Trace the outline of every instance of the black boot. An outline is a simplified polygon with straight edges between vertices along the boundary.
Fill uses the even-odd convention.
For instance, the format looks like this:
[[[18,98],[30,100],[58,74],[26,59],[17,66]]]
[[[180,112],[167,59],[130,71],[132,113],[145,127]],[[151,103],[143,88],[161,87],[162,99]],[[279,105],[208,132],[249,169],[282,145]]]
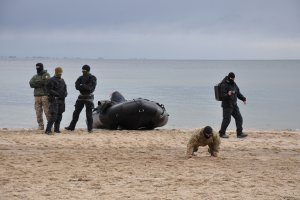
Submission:
[[[45,132],[45,134],[52,135],[52,133],[51,128],[49,131],[48,128]]]
[[[52,121],[48,121],[46,129],[45,134],[51,135],[52,133],[51,128],[52,130],[53,122]]]
[[[237,138],[244,138],[248,136],[248,134],[242,132],[242,133],[237,134]]]
[[[230,137],[225,133],[221,133],[219,130],[219,135],[221,138],[228,139]]]
[[[224,134],[223,134],[219,136],[222,138],[227,139],[230,137],[228,135]]]
[[[59,129],[60,129],[60,124],[55,124],[54,128],[54,132],[57,133],[61,133]]]
[[[72,128],[68,126],[69,127],[65,127],[65,129],[70,131],[74,131],[74,128]]]

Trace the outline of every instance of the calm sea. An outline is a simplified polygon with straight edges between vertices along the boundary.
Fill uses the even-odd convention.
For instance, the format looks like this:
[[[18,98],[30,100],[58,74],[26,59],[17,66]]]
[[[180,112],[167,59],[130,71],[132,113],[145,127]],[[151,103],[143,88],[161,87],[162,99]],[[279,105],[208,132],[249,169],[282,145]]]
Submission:
[[[188,60],[117,60],[95,59],[52,59],[40,58],[0,58],[0,68],[1,72],[0,87],[0,128],[37,128],[34,106],[33,90],[29,85],[29,81],[36,72],[35,67],[36,62],[42,62],[49,73],[53,75],[55,67],[60,66],[64,69],[63,77],[68,87],[68,96],[66,100],[66,111],[63,116],[62,126],[66,126],[71,120],[75,102],[78,94],[74,86],[75,81],[81,73],[81,66],[88,63],[91,67],[91,73],[97,77],[98,83],[95,93],[95,101],[109,99],[110,94],[116,90],[120,92],[129,100],[141,97],[164,104],[170,116],[168,124],[163,128],[195,128],[209,125],[217,129],[219,128],[222,120],[222,110],[219,102],[214,99],[213,86],[221,80],[232,70],[236,75],[236,81],[241,91],[247,98],[247,106],[239,100],[239,106],[244,119],[244,129],[300,129],[300,60],[250,61],[218,61],[202,60],[198,61]],[[85,127],[85,114],[84,109],[78,123],[78,127]],[[233,118],[229,129],[235,129],[235,123]]]

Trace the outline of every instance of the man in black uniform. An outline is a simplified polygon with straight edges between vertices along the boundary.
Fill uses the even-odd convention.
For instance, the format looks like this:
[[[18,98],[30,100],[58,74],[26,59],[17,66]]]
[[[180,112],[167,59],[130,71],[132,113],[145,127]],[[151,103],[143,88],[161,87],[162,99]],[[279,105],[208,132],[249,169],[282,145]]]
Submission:
[[[55,75],[51,78],[49,80],[46,85],[46,86],[48,93],[49,107],[50,119],[47,124],[47,127],[45,133],[47,134],[51,134],[51,130],[54,123],[54,132],[59,133],[60,133],[60,123],[62,119],[62,114],[65,110],[65,98],[67,95],[67,87],[64,80],[61,77],[63,71],[61,67],[57,67],[56,69],[55,67]]]
[[[247,137],[247,134],[243,133],[243,119],[238,107],[237,103],[237,99],[239,99],[244,102],[245,105],[246,103],[246,99],[240,92],[239,88],[235,82],[234,80],[235,78],[235,74],[231,71],[223,80],[221,85],[222,97],[223,119],[219,133],[221,138],[230,138],[228,137],[230,136],[226,135],[226,130],[231,121],[231,117],[232,115],[235,119],[236,123],[237,130],[236,128],[238,138],[242,138]]]
[[[80,90],[80,95],[79,95],[75,105],[75,110],[73,113],[73,117],[71,122],[69,126],[64,129],[73,131],[79,118],[80,113],[85,105],[86,109],[87,127],[89,133],[93,132],[92,131],[93,118],[92,117],[92,111],[94,107],[94,102],[93,104],[94,97],[93,93],[96,87],[97,81],[96,77],[91,74],[90,73],[90,66],[86,65],[82,66],[82,71],[83,75],[79,77],[75,83],[76,90]]]

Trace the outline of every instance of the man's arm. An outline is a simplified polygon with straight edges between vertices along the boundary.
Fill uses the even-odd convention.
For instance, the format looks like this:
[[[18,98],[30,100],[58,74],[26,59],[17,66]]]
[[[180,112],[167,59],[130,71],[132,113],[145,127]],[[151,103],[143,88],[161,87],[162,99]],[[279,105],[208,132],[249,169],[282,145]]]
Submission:
[[[245,98],[244,96],[240,91],[238,86],[236,86],[237,90],[237,98],[244,102],[245,104],[246,100],[246,96]]]
[[[33,76],[29,82],[31,88],[38,88],[42,87],[42,83],[41,82],[36,75],[34,76]]]
[[[89,79],[88,83],[84,84],[82,84],[82,87],[83,89],[92,93],[95,89],[97,84],[97,80],[96,77],[91,75],[90,79]]]
[[[187,158],[191,158],[194,154],[194,150],[198,143],[197,142],[197,138],[195,134],[193,134],[190,139],[187,145],[187,150],[186,154]]]
[[[218,157],[218,155],[219,153],[221,140],[220,139],[219,134],[213,134],[213,142],[208,145],[209,147],[209,153],[212,155],[210,156]]]

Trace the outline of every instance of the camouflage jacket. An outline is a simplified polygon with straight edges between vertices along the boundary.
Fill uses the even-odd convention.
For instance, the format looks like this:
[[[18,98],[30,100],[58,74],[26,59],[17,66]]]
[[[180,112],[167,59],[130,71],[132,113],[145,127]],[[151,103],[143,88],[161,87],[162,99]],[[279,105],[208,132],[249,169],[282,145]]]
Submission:
[[[48,74],[46,70],[43,70],[42,72],[33,76],[29,82],[31,88],[34,88],[34,96],[46,96],[48,95],[46,87],[47,80],[50,78],[49,72]]]
[[[219,152],[221,140],[220,139],[219,134],[214,131],[212,137],[208,138],[208,139],[204,136],[203,131],[203,129],[199,130],[199,129],[194,132],[189,141],[187,147],[187,156],[192,156],[194,152],[196,152],[197,151],[199,146],[204,146],[208,145],[209,149],[208,150],[211,155],[217,157]]]

